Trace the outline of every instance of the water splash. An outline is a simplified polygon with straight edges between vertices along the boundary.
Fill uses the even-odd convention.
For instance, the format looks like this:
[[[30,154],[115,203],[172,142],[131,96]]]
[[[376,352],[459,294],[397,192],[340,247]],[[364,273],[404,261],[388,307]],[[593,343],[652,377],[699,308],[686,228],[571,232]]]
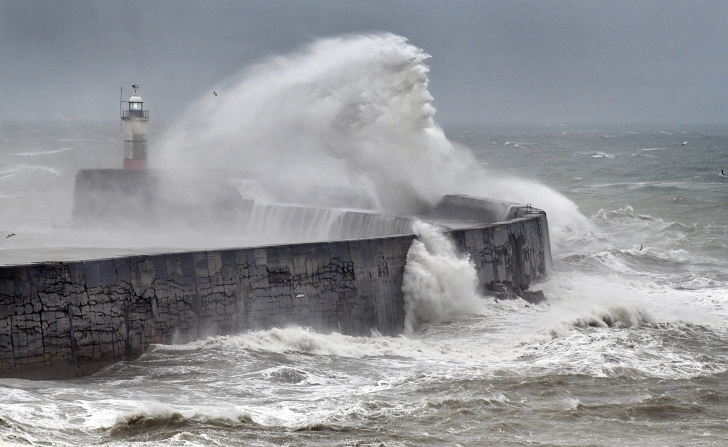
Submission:
[[[387,33],[318,40],[300,53],[271,59],[246,71],[223,88],[217,88],[218,96],[200,100],[171,132],[160,150],[156,165],[181,168],[231,168],[263,173],[262,183],[292,189],[313,185],[364,188],[373,192],[383,209],[403,212],[416,210],[421,201],[433,201],[439,198],[440,191],[452,189],[453,170],[458,164],[454,149],[434,122],[425,61],[430,56],[408,43],[405,38]]]
[[[248,69],[225,85],[215,88],[219,96],[205,95],[168,134],[152,164],[169,168],[239,170],[252,177],[266,191],[297,191],[318,188],[349,188],[367,191],[374,198],[378,209],[386,213],[400,215],[416,214],[427,204],[434,204],[444,193],[460,193],[533,204],[554,213],[553,222],[581,228],[588,224],[574,203],[556,192],[536,182],[484,171],[468,148],[454,147],[434,120],[435,111],[428,88],[428,67],[424,64],[429,55],[408,43],[404,37],[385,33],[320,39],[298,53],[274,58]]]
[[[404,272],[402,289],[405,303],[405,330],[411,334],[420,324],[443,322],[461,315],[475,314],[483,312],[483,301],[476,291],[478,281],[475,266],[468,256],[458,254],[454,244],[434,226],[421,222],[415,222],[413,228],[418,237],[412,244],[408,253]]]

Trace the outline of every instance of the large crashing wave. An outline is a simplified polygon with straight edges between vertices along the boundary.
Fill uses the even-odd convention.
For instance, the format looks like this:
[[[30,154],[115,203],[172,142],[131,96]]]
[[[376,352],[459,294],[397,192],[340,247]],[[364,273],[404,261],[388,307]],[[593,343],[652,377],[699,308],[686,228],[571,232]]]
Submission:
[[[428,88],[427,54],[400,36],[383,33],[322,39],[294,54],[272,58],[247,70],[217,90],[218,96],[209,95],[197,102],[167,136],[161,148],[153,152],[153,164],[170,169],[235,169],[251,172],[263,179],[266,185],[283,191],[314,187],[353,187],[367,190],[376,198],[382,211],[394,214],[409,214],[420,209],[422,203],[434,203],[445,193],[460,193],[533,204],[550,213],[550,223],[584,228],[586,221],[572,201],[536,182],[486,172],[467,150],[452,145],[433,119],[435,111]]]
[[[435,202],[443,191],[454,190],[455,170],[463,167],[460,158],[433,120],[432,98],[427,89],[428,69],[423,63],[429,56],[402,37],[390,34],[378,34],[319,40],[300,53],[271,59],[246,71],[215,95],[201,100],[171,132],[160,152],[159,164],[166,167],[239,169],[265,173],[267,182],[292,189],[303,186],[325,186],[365,188],[375,195],[385,210],[401,213],[409,212],[421,201]]]

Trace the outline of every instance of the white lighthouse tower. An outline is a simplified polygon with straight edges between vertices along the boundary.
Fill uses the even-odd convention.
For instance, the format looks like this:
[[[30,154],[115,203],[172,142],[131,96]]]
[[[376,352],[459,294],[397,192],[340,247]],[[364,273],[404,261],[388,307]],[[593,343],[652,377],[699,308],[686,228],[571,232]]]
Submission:
[[[134,89],[134,95],[129,98],[127,110],[122,110],[121,117],[123,124],[124,146],[124,170],[143,170],[147,169],[147,123],[149,119],[149,114],[148,110],[144,110],[142,98],[136,94],[140,86],[136,84],[132,86]]]

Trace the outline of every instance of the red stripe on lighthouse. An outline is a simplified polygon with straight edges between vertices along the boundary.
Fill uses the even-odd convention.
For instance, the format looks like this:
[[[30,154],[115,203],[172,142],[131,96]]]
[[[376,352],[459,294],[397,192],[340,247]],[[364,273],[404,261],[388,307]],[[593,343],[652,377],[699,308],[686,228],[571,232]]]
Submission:
[[[147,170],[147,160],[125,159],[124,164],[123,170]]]

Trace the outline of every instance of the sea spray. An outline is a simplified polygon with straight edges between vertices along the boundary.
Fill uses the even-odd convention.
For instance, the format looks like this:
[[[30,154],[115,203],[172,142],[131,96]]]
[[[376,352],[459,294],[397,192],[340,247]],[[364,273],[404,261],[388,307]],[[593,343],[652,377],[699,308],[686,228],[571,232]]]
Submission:
[[[429,68],[423,63],[429,56],[400,36],[385,33],[320,39],[298,53],[270,59],[246,70],[227,85],[216,88],[219,96],[201,99],[168,134],[154,161],[168,168],[209,168],[238,169],[255,174],[266,189],[285,192],[296,188],[323,187],[361,188],[372,192],[382,208],[398,215],[418,211],[422,202],[435,202],[443,191],[452,190],[457,170],[463,167],[460,157],[467,162],[472,158],[456,151],[433,120],[435,110],[427,86]]]
[[[185,213],[196,207],[185,202],[200,195],[188,180],[191,173],[234,178],[237,188],[257,206],[283,203],[321,209],[357,207],[393,216],[418,215],[445,194],[464,194],[533,205],[548,212],[553,253],[571,252],[573,234],[592,235],[575,203],[536,180],[504,175],[514,171],[492,163],[487,171],[473,155],[473,145],[452,145],[436,122],[428,85],[427,53],[409,44],[405,38],[386,33],[321,39],[294,53],[269,59],[247,69],[216,90],[219,96],[203,95],[164,136],[150,143],[150,165],[178,178],[170,192]],[[252,231],[244,224],[222,231],[212,231],[208,224],[185,227],[182,219],[165,215],[182,229],[164,233],[157,224],[131,231],[121,224],[102,231],[80,230],[71,226],[75,168],[110,168],[119,165],[119,142],[103,131],[87,140],[88,132],[70,129],[36,132],[19,127],[17,139],[23,142],[22,149],[6,141],[2,149],[13,155],[0,159],[0,229],[19,236],[4,240],[2,262],[6,264],[106,256],[163,251],[284,243],[294,240],[281,222],[268,222],[268,228]],[[362,200],[337,201],[343,191],[355,191]],[[316,220],[324,227],[335,224],[333,212]],[[319,228],[303,232],[308,240],[321,238]],[[305,195],[305,204],[294,200]],[[519,150],[508,145],[504,152]]]
[[[391,215],[408,215],[420,213],[447,193],[464,194],[523,203],[532,203],[548,213],[550,224],[586,231],[590,229],[587,221],[572,201],[536,181],[505,175],[497,170],[486,171],[474,157],[470,148],[453,145],[435,122],[426,61],[430,56],[403,37],[387,33],[343,36],[318,40],[298,52],[269,59],[246,69],[237,77],[215,88],[219,96],[207,95],[196,103],[167,134],[158,148],[150,154],[150,163],[170,169],[217,169],[240,171],[256,183],[256,194],[250,197],[258,203],[289,202],[293,191],[333,191],[342,188],[364,191],[373,198],[377,209]]]
[[[408,252],[403,279],[402,289],[405,303],[405,330],[411,334],[420,324],[443,322],[458,316],[482,312],[482,300],[476,291],[478,282],[475,266],[468,256],[459,254],[452,242],[434,226],[418,221],[413,224],[413,229],[418,238],[414,240]]]

